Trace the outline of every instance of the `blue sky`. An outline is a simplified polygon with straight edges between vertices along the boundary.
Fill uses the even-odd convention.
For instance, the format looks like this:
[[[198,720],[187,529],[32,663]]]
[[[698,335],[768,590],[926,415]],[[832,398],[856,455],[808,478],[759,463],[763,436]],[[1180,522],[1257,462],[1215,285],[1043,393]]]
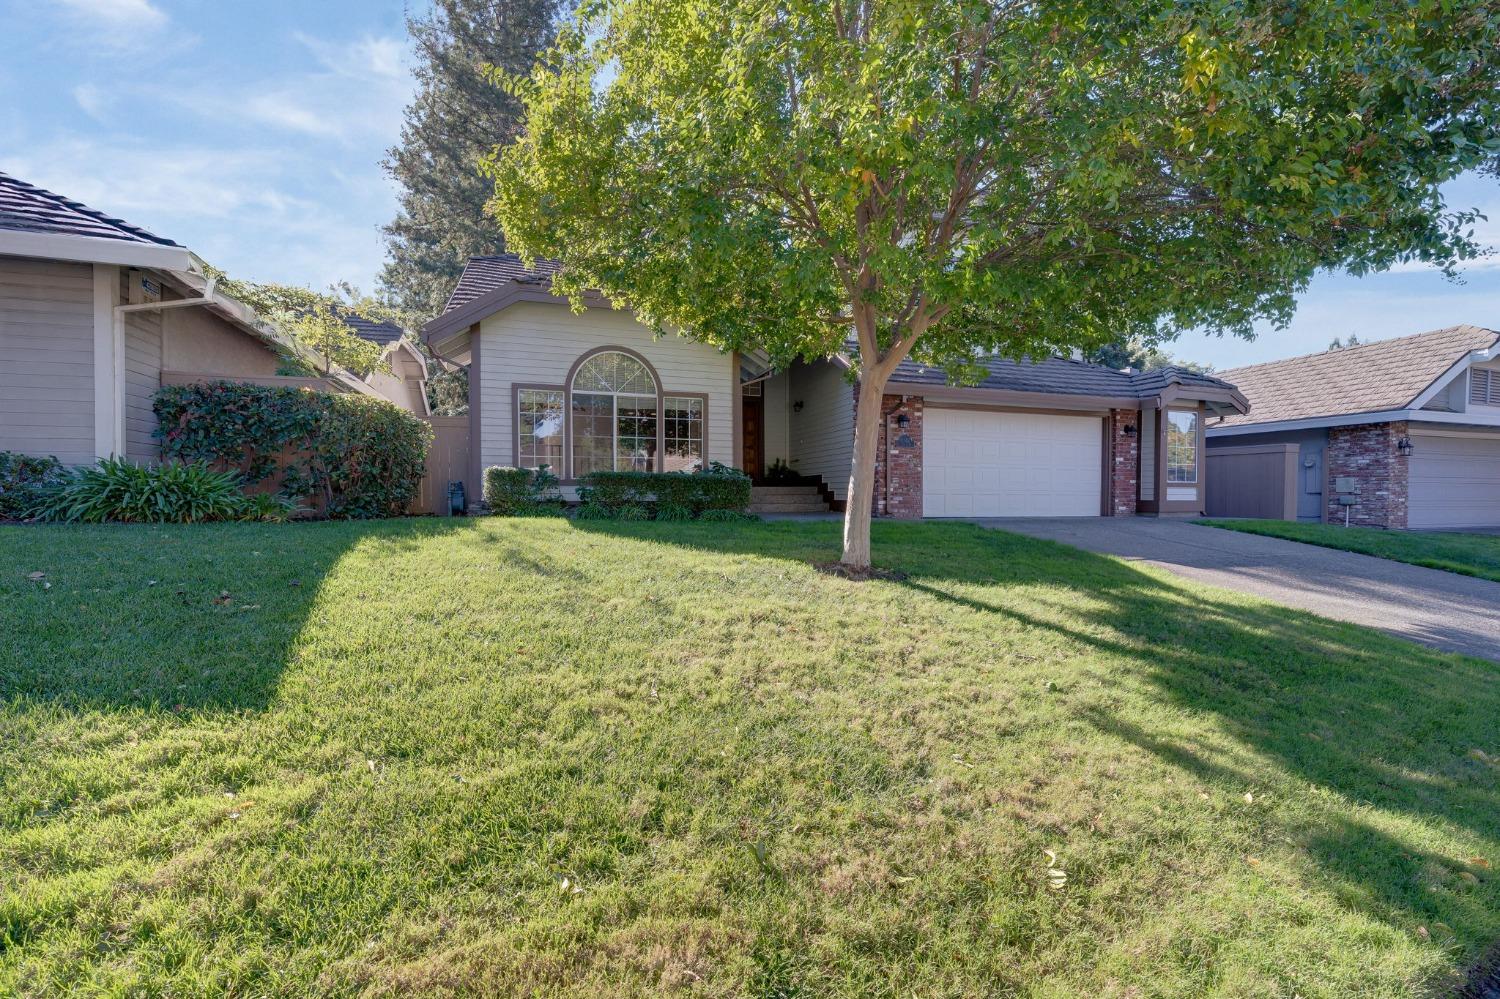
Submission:
[[[385,253],[378,229],[395,211],[395,190],[378,165],[384,151],[399,138],[401,112],[411,93],[409,49],[404,30],[405,3],[373,0],[0,0],[0,20],[7,28],[6,55],[0,62],[0,169],[180,241],[235,276],[322,286],[343,278],[371,290]],[[1460,285],[1418,267],[1361,279],[1333,273],[1316,278],[1287,331],[1264,330],[1254,342],[1186,335],[1171,348],[1179,356],[1225,368],[1320,350],[1335,336],[1380,339],[1463,322],[1500,327],[1500,263],[1500,257],[1471,264]],[[1449,187],[1451,204],[1484,209],[1491,217],[1478,231],[1487,242],[1500,244],[1500,180],[1465,177]]]

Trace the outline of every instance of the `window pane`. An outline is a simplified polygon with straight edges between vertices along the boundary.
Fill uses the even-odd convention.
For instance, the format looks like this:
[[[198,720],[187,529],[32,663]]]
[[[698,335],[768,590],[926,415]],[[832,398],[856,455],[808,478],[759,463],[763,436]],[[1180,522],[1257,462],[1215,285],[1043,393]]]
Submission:
[[[518,394],[518,467],[531,468],[548,465],[554,473],[561,474],[563,457],[564,394],[560,391],[544,390],[521,390]]]
[[[1167,414],[1166,439],[1167,461],[1167,481],[1171,483],[1197,483],[1198,417],[1197,412],[1172,410]]]
[[[609,395],[573,392],[571,409],[573,452],[573,476],[578,477],[593,471],[610,470],[614,467],[614,398]]]
[[[657,409],[655,396],[632,396],[622,395],[616,397],[617,414],[616,425],[618,434],[615,467],[619,471],[654,471],[657,446]]]
[[[697,471],[703,467],[703,447],[704,405],[703,400],[693,397],[665,397],[664,430],[665,442],[664,471]]]
[[[582,364],[575,375],[573,386],[575,391],[586,391],[656,395],[656,386],[654,380],[643,364],[635,358],[619,352],[608,352],[595,355]]]

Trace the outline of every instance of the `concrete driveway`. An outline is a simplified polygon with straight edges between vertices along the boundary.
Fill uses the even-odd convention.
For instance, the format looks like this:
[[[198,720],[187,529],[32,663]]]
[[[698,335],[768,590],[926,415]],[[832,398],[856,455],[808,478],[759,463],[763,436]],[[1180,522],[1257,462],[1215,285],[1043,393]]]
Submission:
[[[985,526],[1053,540],[1091,551],[1157,566],[1188,578],[1256,596],[1327,617],[1373,627],[1432,647],[1500,661],[1500,583],[1347,552],[1166,519],[1144,518],[1072,518],[1068,519],[990,519],[978,521]]]

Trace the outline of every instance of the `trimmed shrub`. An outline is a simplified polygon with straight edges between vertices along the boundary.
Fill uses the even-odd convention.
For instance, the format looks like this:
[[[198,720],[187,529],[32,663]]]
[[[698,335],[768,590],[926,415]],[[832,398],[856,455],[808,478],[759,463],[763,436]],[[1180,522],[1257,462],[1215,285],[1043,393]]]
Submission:
[[[219,469],[237,471],[248,484],[258,483],[280,473],[282,495],[289,498],[305,497],[316,501],[328,517],[363,518],[403,515],[419,493],[432,432],[426,422],[387,402],[362,396],[324,393],[301,388],[275,388],[219,381],[161,388],[154,403],[163,457],[185,462],[203,461]]]
[[[626,506],[661,506],[686,508],[694,517],[708,510],[744,511],[750,504],[751,479],[743,473],[720,465],[716,470],[694,473],[594,472],[581,477],[580,497],[585,504],[595,504],[616,510]]]
[[[0,451],[0,520],[29,517],[51,495],[67,483],[70,477],[66,468],[54,457],[35,457],[7,451]]]
[[[573,518],[580,520],[609,520],[615,518],[615,509],[591,502],[584,502],[572,511]]]
[[[647,506],[639,504],[627,504],[614,511],[615,518],[622,521],[646,521],[651,519],[651,511]]]
[[[551,513],[561,506],[561,498],[557,488],[558,480],[546,465],[534,470],[502,466],[491,466],[484,471],[483,501],[495,515],[514,516]]]
[[[232,520],[286,519],[289,509],[287,502],[271,497],[249,497],[242,492],[243,480],[237,472],[217,470],[202,462],[141,465],[122,459],[108,458],[75,473],[66,483],[49,495],[35,513],[43,519],[67,522],[187,523]]]

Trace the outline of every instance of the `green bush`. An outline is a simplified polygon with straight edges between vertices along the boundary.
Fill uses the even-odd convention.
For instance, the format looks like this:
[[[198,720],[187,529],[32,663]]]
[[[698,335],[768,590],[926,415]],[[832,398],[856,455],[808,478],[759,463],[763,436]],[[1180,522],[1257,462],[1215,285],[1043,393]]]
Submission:
[[[244,495],[242,478],[237,472],[217,470],[202,462],[144,465],[110,457],[73,474],[67,482],[47,496],[34,513],[43,519],[66,522],[99,523],[115,521],[137,523],[184,523],[232,520],[284,520],[290,511],[286,502],[273,497]]]
[[[737,470],[717,464],[711,471],[697,473],[593,472],[580,478],[580,499],[586,504],[594,504],[614,510],[629,506],[684,508],[694,517],[710,510],[744,511],[750,504],[751,478]]]
[[[703,512],[700,519],[706,522],[740,523],[744,522],[757,522],[762,518],[742,511],[726,509],[710,509]]]
[[[7,451],[0,451],[0,519],[21,519],[40,506],[49,495],[64,485],[69,479],[68,471],[56,457],[35,457]]]
[[[304,497],[317,501],[327,516],[338,518],[401,516],[418,496],[432,430],[427,423],[386,401],[360,396],[317,392],[300,388],[275,388],[220,381],[163,388],[156,394],[155,405],[163,458],[185,462],[204,461],[219,469],[236,471],[252,484],[279,473],[282,477],[281,494],[289,498]]]
[[[676,522],[690,521],[695,517],[691,508],[677,503],[667,503],[663,502],[657,504],[655,514],[657,521]]]
[[[546,465],[533,470],[502,466],[492,466],[485,470],[482,499],[494,515],[515,516],[553,513],[562,505],[557,478]]]
[[[572,516],[579,520],[608,520],[615,519],[615,509],[592,502],[584,502],[572,511]]]
[[[641,504],[627,504],[614,511],[615,518],[622,521],[646,521],[651,519],[651,509]]]

